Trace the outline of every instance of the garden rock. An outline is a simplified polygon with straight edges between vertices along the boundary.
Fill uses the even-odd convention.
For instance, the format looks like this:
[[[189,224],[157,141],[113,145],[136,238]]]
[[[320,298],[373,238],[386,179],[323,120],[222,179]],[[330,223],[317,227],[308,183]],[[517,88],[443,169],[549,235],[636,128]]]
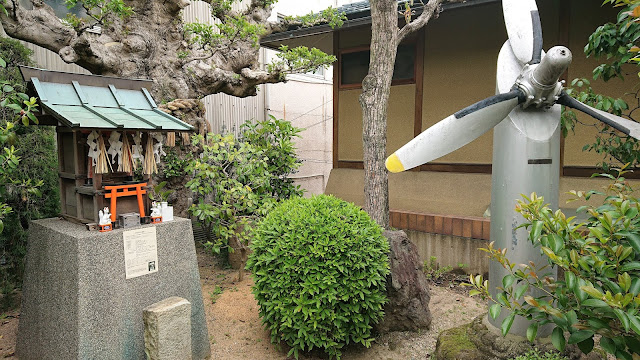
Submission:
[[[469,324],[443,331],[438,337],[434,356],[435,360],[503,360],[512,359],[534,348],[538,348],[540,352],[555,351],[555,349],[548,339],[539,339],[532,343],[524,338],[508,335],[504,337],[500,334],[498,329],[489,329],[486,324],[487,313],[477,317]],[[603,358],[596,351],[588,355],[583,355],[575,345],[568,345],[563,354],[568,360],[595,360]]]
[[[379,332],[384,333],[392,331],[413,331],[430,327],[432,317],[429,308],[430,295],[428,284],[423,272],[416,245],[411,242],[403,231],[385,231],[384,235],[390,242],[390,274],[387,278],[387,296],[389,301],[384,308],[385,315],[383,319],[376,327]]]

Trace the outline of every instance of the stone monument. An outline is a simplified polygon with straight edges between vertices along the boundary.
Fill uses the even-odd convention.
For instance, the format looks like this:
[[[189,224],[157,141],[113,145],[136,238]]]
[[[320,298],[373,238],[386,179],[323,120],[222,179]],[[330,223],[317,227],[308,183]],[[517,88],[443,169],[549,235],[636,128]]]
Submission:
[[[191,303],[191,346],[193,359],[209,358],[210,349],[195,249],[190,220],[176,217],[175,221],[153,225],[146,225],[131,229],[118,229],[105,233],[89,231],[82,225],[59,219],[47,219],[32,222],[29,234],[29,245],[24,277],[22,313],[20,319],[16,352],[20,359],[145,359],[143,309],[172,296],[182,297]]]

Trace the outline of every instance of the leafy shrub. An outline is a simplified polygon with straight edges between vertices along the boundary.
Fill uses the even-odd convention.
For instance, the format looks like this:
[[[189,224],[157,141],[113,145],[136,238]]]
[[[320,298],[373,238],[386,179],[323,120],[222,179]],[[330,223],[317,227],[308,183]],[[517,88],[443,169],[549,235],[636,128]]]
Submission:
[[[271,201],[271,197],[265,195],[265,189],[270,179],[263,153],[258,149],[246,142],[236,142],[232,133],[227,135],[209,134],[205,137],[201,135],[193,136],[193,144],[202,148],[201,157],[194,158],[190,163],[187,170],[193,173],[193,178],[185,185],[194,193],[194,203],[188,210],[201,224],[207,237],[207,245],[212,247],[215,252],[219,252],[220,248],[227,245],[229,240],[233,237],[239,237],[239,242],[245,242],[247,238],[247,228],[250,222],[263,213],[263,206]]]
[[[272,115],[269,119],[253,124],[248,123],[243,126],[243,134],[238,140],[232,135],[209,134],[205,137],[199,135],[194,138],[193,145],[202,149],[200,156],[187,158],[186,172],[194,174],[192,178],[185,186],[193,192],[194,202],[189,211],[200,223],[207,237],[207,243],[216,253],[223,249],[228,249],[229,240],[236,238],[243,249],[247,242],[251,224],[264,215],[274,202],[302,195],[303,191],[289,177],[299,167],[301,162],[296,156],[293,137],[302,130],[292,126],[289,122],[276,119]],[[185,165],[178,159],[173,159],[173,163],[180,167]]]
[[[370,346],[372,326],[381,319],[385,301],[385,280],[389,270],[388,257],[389,245],[380,228],[364,211],[354,205],[333,197],[321,195],[308,199],[296,198],[283,202],[268,214],[255,229],[247,268],[251,269],[255,282],[253,292],[258,302],[263,323],[270,329],[272,342],[285,341],[291,348],[289,355],[320,348],[331,356],[340,357],[342,347],[352,342]]]
[[[614,180],[605,193],[594,191],[573,193],[577,198],[588,199],[597,194],[605,197],[603,204],[597,207],[583,206],[591,217],[585,222],[577,225],[560,211],[553,212],[544,202],[543,198],[534,195],[519,202],[517,209],[528,222],[525,226],[530,229],[529,239],[547,256],[549,265],[563,269],[564,277],[557,280],[542,271],[549,266],[537,267],[533,263],[517,266],[506,257],[506,250],[494,249],[492,243],[487,250],[492,258],[504,266],[511,273],[502,279],[502,286],[489,312],[495,319],[503,306],[512,312],[502,323],[503,334],[507,333],[516,314],[533,321],[527,331],[527,336],[532,342],[536,335],[538,326],[550,323],[555,326],[551,336],[554,346],[562,351],[567,343],[576,344],[584,354],[591,352],[594,346],[594,335],[601,335],[600,346],[608,353],[620,359],[632,359],[640,355],[640,229],[639,200],[631,195],[632,190],[622,176],[625,172],[621,171],[618,178],[604,174]],[[488,297],[488,285],[480,276],[472,277],[472,284],[478,289],[474,292]],[[534,297],[526,295],[529,288],[541,289],[544,296]]]
[[[523,355],[516,357],[510,360],[568,360],[567,358],[555,352],[550,352],[542,353],[537,349],[532,349]]]
[[[24,93],[25,87],[17,65],[31,65],[30,59],[31,51],[15,40],[0,37],[0,148],[0,224],[0,289],[3,295],[11,294],[13,289],[20,286],[22,276],[27,237],[26,232],[30,220],[39,218],[56,216],[59,212],[59,196],[57,172],[57,154],[55,146],[53,129],[40,127],[28,126],[30,122],[37,122],[33,112],[37,107],[36,98],[30,98]],[[5,301],[12,296],[4,296],[2,305],[12,305]],[[43,198],[42,193],[48,194]]]
[[[264,155],[266,159],[268,172],[271,174],[268,189],[272,196],[278,199],[287,199],[294,197],[302,196],[303,192],[299,185],[294,185],[293,180],[289,177],[300,167],[301,163],[296,154],[293,140],[302,130],[293,126],[289,121],[280,120],[270,115],[268,120],[255,123],[245,123],[242,127],[242,139],[250,143],[254,146],[263,151]]]

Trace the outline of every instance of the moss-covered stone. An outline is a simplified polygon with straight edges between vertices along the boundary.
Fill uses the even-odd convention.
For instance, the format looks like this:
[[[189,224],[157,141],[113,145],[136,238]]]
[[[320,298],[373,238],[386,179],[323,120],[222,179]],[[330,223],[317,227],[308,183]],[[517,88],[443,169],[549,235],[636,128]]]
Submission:
[[[532,349],[536,348],[542,352],[555,350],[548,339],[539,339],[532,343],[523,338],[508,335],[504,337],[494,330],[488,328],[485,321],[487,313],[477,317],[469,324],[443,331],[438,338],[434,355],[436,360],[503,360],[512,359],[527,352]],[[582,354],[575,345],[568,345],[562,355],[571,360],[598,360],[606,358],[596,351],[586,355]]]
[[[471,325],[472,324],[465,324],[465,325],[443,331],[439,336],[436,344],[435,357],[436,360],[483,360],[488,359],[480,352],[479,352],[474,343],[468,338],[468,331]]]

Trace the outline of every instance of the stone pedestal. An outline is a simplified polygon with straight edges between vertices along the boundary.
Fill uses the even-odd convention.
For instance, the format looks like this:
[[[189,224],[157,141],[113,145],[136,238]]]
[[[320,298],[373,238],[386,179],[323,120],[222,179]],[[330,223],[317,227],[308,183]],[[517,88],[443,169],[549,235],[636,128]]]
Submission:
[[[198,360],[210,357],[210,349],[195,249],[190,220],[177,218],[172,222],[143,226],[156,228],[157,244],[157,272],[129,279],[125,279],[125,266],[123,232],[131,230],[116,230],[105,233],[87,231],[84,226],[57,219],[48,219],[32,222],[29,232],[29,244],[25,268],[21,314],[18,333],[17,354],[21,360],[39,359],[145,359],[144,340],[143,309],[168,297],[178,296],[191,302],[191,338],[192,358]]]
[[[191,304],[185,299],[178,297],[170,297],[144,309],[143,316],[145,327],[145,352],[147,356],[147,360],[191,360]]]

